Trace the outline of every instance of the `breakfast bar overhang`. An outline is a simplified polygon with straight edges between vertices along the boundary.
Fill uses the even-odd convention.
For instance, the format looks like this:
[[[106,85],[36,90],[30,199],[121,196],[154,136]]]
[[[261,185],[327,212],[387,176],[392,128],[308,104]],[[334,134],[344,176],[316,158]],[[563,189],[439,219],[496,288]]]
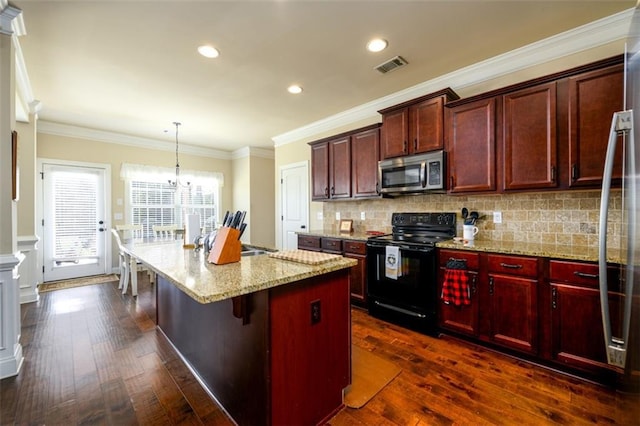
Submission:
[[[158,243],[133,243],[126,246],[127,252],[157,274],[157,325],[203,385],[238,425],[321,424],[343,407],[343,391],[351,383],[350,292],[350,268],[356,264],[355,260],[340,257],[317,266],[276,259],[265,254],[243,258],[238,262],[225,265],[208,264],[204,252],[183,248],[181,242],[162,242]]]

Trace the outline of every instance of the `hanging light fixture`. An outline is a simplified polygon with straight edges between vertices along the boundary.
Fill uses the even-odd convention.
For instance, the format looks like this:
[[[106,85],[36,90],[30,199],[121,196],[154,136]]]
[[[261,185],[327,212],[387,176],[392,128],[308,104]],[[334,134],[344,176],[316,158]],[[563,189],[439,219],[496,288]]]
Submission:
[[[180,183],[180,169],[178,153],[179,151],[178,132],[179,126],[182,124],[179,122],[173,122],[176,128],[175,138],[176,142],[176,163],[175,170],[176,176],[175,181],[168,179],[169,184],[176,188],[179,186],[189,187],[190,182],[186,182],[186,184]]]

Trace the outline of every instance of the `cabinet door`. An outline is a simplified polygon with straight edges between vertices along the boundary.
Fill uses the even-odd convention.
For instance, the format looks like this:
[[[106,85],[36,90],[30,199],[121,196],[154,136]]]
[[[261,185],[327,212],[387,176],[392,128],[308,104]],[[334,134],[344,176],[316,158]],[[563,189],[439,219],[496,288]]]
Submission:
[[[409,112],[409,151],[414,154],[440,149],[443,147],[443,127],[444,119],[443,102],[443,97],[438,97],[426,100],[410,107]]]
[[[380,158],[379,137],[379,128],[366,131],[355,134],[351,138],[352,162],[351,172],[352,196],[356,198],[361,197],[371,197],[378,196],[378,162]]]
[[[491,307],[491,325],[492,341],[498,344],[527,353],[536,354],[538,333],[537,318],[537,280],[505,275],[489,274],[489,291]]]
[[[568,365],[592,372],[603,369],[608,369],[604,344],[599,290],[595,288],[588,288],[551,282],[552,316],[552,351],[554,359]],[[613,315],[614,320],[617,315]]]
[[[327,143],[321,143],[323,144],[312,145],[311,149],[312,175],[312,200],[324,200],[329,199],[329,148]]]
[[[466,306],[455,306],[446,304],[439,300],[438,318],[439,326],[446,329],[478,338],[479,332],[479,315],[478,284],[479,254],[472,252],[449,250],[444,249],[439,251],[439,257],[440,273],[438,281],[439,285],[438,290],[438,298],[442,294],[442,290],[447,262],[453,259],[462,262],[466,265],[471,293],[471,304]]]
[[[571,187],[590,186],[599,187],[601,183],[611,122],[613,113],[623,109],[623,95],[624,91],[623,74],[623,64],[600,70],[586,73],[569,78],[569,174]],[[621,149],[617,150],[615,160],[613,177],[618,184],[621,180],[622,174],[622,160]],[[622,147],[622,136],[618,137],[618,147]]]
[[[403,108],[398,110],[392,111],[384,114],[382,118],[381,141],[381,155],[383,159],[401,156],[409,154],[408,147],[408,108]]]
[[[549,188],[557,186],[557,148],[556,103],[556,82],[517,91],[503,96],[503,124],[504,170],[504,190],[517,189]]]
[[[351,195],[351,158],[350,137],[345,137],[329,142],[329,148],[330,152],[329,159],[330,181],[330,198],[334,199],[343,198],[349,198]]]
[[[321,237],[317,236],[307,235],[298,235],[298,249],[308,250],[313,251],[321,251]]]
[[[450,179],[449,191],[453,193],[491,191],[496,191],[495,135],[496,98],[490,98],[458,106],[447,110],[446,129],[446,148],[448,155],[448,167]]]
[[[366,243],[362,241],[343,240],[342,245],[344,253],[344,257],[352,258],[358,261],[358,264],[350,269],[351,287],[351,302],[361,306],[366,306],[367,301],[366,272]]]

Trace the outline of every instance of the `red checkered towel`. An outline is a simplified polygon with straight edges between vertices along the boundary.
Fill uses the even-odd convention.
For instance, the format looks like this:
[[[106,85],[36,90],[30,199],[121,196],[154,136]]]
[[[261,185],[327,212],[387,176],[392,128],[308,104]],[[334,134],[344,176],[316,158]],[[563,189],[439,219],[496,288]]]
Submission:
[[[443,286],[442,291],[441,298],[445,304],[451,304],[455,306],[467,305],[471,305],[470,289],[468,283],[468,275],[466,270],[460,269],[445,269]]]

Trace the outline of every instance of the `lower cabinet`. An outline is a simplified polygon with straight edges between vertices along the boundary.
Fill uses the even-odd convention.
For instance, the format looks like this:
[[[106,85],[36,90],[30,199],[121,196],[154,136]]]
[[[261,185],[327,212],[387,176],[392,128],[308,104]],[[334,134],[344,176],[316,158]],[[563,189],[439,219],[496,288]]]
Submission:
[[[466,274],[468,274],[468,279],[470,294],[470,304],[457,306],[452,304],[438,303],[438,318],[439,326],[450,330],[470,336],[475,337],[479,337],[479,309],[480,303],[478,297],[479,253],[448,250],[440,250],[439,255],[439,288],[438,295],[442,295],[442,290],[447,262],[452,260],[460,262],[466,266]]]
[[[622,374],[622,370],[608,365],[605,351],[599,289],[599,269],[596,263],[445,249],[439,249],[439,295],[441,294],[447,262],[452,259],[465,263],[469,281],[471,300],[470,305],[454,306],[438,301],[438,322],[440,328],[472,339],[519,352],[545,364],[603,382],[630,381],[635,385],[640,373],[640,351],[630,351],[627,368],[632,374]],[[621,335],[624,298],[619,265],[609,265],[608,272],[610,317],[612,321],[612,334],[617,337]],[[640,288],[633,295],[631,324],[640,322]],[[640,347],[640,338],[635,327],[631,327],[630,346]]]
[[[366,241],[354,240],[331,237],[322,237],[314,235],[308,235],[298,234],[298,248],[303,250],[318,251],[334,254],[338,254],[357,260],[358,264],[350,269],[351,295],[351,302],[356,305],[361,306],[366,306],[367,300],[366,269]]]
[[[490,303],[491,331],[490,340],[495,343],[509,348],[536,355],[537,351],[538,331],[538,307],[537,302],[538,280],[538,259],[529,257],[494,255],[490,253],[487,257],[488,283],[488,290]]]

